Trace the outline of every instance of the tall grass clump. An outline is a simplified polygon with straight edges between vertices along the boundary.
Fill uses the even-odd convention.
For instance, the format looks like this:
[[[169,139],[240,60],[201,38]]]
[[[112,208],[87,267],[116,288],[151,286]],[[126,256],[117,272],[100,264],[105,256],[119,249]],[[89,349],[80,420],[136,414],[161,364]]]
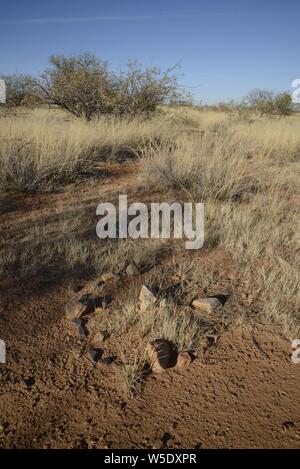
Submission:
[[[218,131],[206,129],[201,136],[179,136],[172,146],[161,148],[153,146],[145,151],[142,163],[143,170],[142,177],[145,184],[151,187],[166,187],[170,189],[185,190],[193,199],[208,200],[240,200],[247,199],[250,195],[258,190],[260,183],[256,172],[247,161],[248,149],[243,139],[234,139],[234,134],[220,127]]]
[[[167,119],[160,114],[150,120],[139,118],[132,120],[112,118],[102,118],[96,121],[88,122],[70,117],[66,113],[56,110],[36,109],[23,115],[14,115],[0,118],[0,190],[43,191],[50,191],[55,190],[66,184],[77,182],[87,177],[96,177],[100,175],[99,168],[99,163],[118,158],[136,157],[139,153],[141,147],[147,146],[150,142],[154,141],[160,144],[169,142],[176,129]]]

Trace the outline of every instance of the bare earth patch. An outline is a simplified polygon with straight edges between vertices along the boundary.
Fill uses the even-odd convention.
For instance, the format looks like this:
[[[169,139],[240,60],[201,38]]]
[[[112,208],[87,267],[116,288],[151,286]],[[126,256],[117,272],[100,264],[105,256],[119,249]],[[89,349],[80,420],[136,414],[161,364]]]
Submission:
[[[73,294],[64,288],[42,290],[35,295],[27,295],[25,290],[6,292],[1,311],[1,333],[8,346],[8,363],[1,371],[1,389],[0,410],[2,430],[1,447],[53,448],[58,447],[136,448],[179,447],[300,447],[300,367],[292,363],[290,344],[265,326],[258,326],[251,330],[246,327],[238,327],[221,335],[216,344],[208,348],[184,370],[169,369],[163,374],[149,376],[143,387],[143,392],[134,398],[128,396],[118,365],[92,364],[82,354],[82,343],[68,328],[64,313],[66,297]],[[119,354],[121,349],[131,352],[126,336],[108,341],[104,346],[105,356]]]

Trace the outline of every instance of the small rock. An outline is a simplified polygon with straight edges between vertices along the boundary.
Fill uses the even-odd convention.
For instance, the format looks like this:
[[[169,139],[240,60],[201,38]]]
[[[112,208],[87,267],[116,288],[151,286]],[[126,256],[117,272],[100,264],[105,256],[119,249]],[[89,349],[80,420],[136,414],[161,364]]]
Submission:
[[[176,367],[179,369],[183,369],[187,367],[191,364],[192,360],[192,358],[191,354],[187,351],[183,351],[178,354]]]
[[[109,273],[106,273],[101,276],[101,280],[104,282],[117,282],[119,280],[119,276],[118,275],[111,272],[107,272]]]
[[[152,445],[152,449],[163,449],[164,444],[161,439],[157,438],[153,443]]]
[[[78,288],[77,292],[80,297],[82,297],[88,295],[92,293],[98,288],[101,283],[102,282],[98,280],[100,279],[94,279],[96,280],[91,280],[83,286],[80,287],[82,288]]]
[[[169,343],[161,339],[157,339],[148,343],[146,351],[149,357],[152,370],[155,373],[159,373],[163,372],[167,368],[168,368],[172,358],[172,351]]]
[[[104,351],[99,348],[94,348],[96,349],[88,349],[85,355],[93,364],[95,364],[100,361],[103,353],[103,352]]]
[[[101,281],[98,280],[100,279],[96,279],[91,281],[86,285],[86,290],[89,292],[93,292],[94,290],[100,286],[101,282]]]
[[[146,285],[143,285],[140,292],[139,299],[141,303],[141,311],[145,311],[146,310],[150,307],[154,305],[157,299],[152,288]]]
[[[137,266],[134,262],[131,262],[126,268],[126,272],[128,276],[136,276],[140,274],[140,272]]]
[[[294,427],[295,425],[295,423],[291,420],[286,420],[288,421],[284,421],[282,424],[284,428],[289,429]]]
[[[98,307],[105,308],[112,300],[112,296],[110,295],[106,295],[102,296],[94,296],[94,304],[95,308],[100,308]]]
[[[206,338],[208,346],[211,346],[216,344],[219,337],[219,335],[215,334],[210,334],[212,335],[207,335]]]
[[[77,319],[85,313],[87,309],[87,305],[86,305],[80,302],[82,301],[75,301],[72,303],[67,304],[66,309],[66,317],[71,320],[73,319]]]
[[[217,297],[209,297],[207,298],[199,298],[195,299],[192,303],[193,306],[201,311],[209,314],[213,313],[216,309],[222,306],[222,304]]]
[[[99,360],[101,364],[106,365],[110,365],[116,361],[117,360],[117,356],[108,356],[110,357],[106,357],[102,358]]]
[[[91,344],[93,348],[100,348],[105,340],[109,337],[108,336],[107,332],[97,331],[99,332],[96,332],[92,339]]]
[[[24,383],[25,383],[27,387],[32,387],[35,383],[35,378],[36,377],[32,376],[26,379],[24,379]]]
[[[83,324],[82,320],[80,319],[75,319],[71,321],[71,325],[75,333],[79,335],[80,338],[86,338],[86,334],[82,326]]]

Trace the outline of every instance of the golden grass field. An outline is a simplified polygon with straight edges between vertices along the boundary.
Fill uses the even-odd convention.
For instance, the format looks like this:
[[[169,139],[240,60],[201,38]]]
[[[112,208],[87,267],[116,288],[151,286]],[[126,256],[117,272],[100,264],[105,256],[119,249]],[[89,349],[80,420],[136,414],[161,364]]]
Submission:
[[[250,295],[259,307],[259,318],[276,324],[286,337],[296,337],[299,332],[299,188],[300,116],[295,115],[283,118],[264,118],[253,115],[242,116],[218,111],[176,107],[162,109],[149,120],[136,119],[122,120],[106,118],[87,123],[56,109],[23,110],[0,116],[0,211],[9,214],[12,194],[43,194],[46,198],[64,194],[62,207],[57,206],[54,214],[44,209],[37,214],[28,212],[27,216],[12,222],[14,238],[11,231],[1,231],[1,276],[38,277],[46,265],[58,269],[62,266],[67,270],[82,268],[87,272],[98,273],[114,268],[120,260],[132,256],[155,259],[156,252],[167,249],[163,242],[135,243],[129,240],[101,243],[86,233],[93,232],[95,224],[94,212],[97,193],[87,198],[88,190],[100,184],[106,176],[105,168],[116,162],[127,164],[128,159],[136,162],[134,180],[139,194],[160,193],[177,194],[177,198],[204,202],[206,220],[204,249],[220,248],[230,256],[233,270],[238,272],[240,282],[247,282],[251,291]],[[119,187],[112,191],[116,196]],[[79,194],[76,200],[70,196]],[[244,321],[242,311],[239,320]]]

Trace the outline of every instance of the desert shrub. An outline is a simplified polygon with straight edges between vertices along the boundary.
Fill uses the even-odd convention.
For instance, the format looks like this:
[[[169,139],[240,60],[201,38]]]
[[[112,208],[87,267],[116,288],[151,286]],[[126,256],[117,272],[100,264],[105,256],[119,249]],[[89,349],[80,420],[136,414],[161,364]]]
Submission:
[[[87,53],[75,57],[55,56],[51,56],[49,60],[51,66],[44,71],[43,75],[38,79],[33,80],[32,84],[35,88],[37,94],[45,101],[68,111],[78,117],[85,117],[88,121],[96,114],[106,113],[110,109],[111,87],[109,75],[106,63]]]
[[[129,62],[124,72],[118,74],[109,70],[107,63],[87,53],[72,57],[58,56],[50,56],[50,66],[39,79],[32,80],[31,84],[35,89],[38,96],[48,103],[54,104],[70,112],[78,117],[83,117],[89,121],[94,117],[106,114],[112,114],[116,116],[143,114],[149,115],[160,105],[175,99],[179,96],[176,76],[170,70],[163,72],[154,67],[143,68],[136,62]]]
[[[31,85],[32,81],[32,77],[26,75],[22,75],[14,74],[12,75],[8,75],[3,77],[6,84],[6,106],[10,108],[21,106],[25,106],[32,107],[40,103],[40,99],[36,96],[35,97],[34,91]]]
[[[155,111],[158,105],[162,105],[179,99],[179,95],[176,76],[171,74],[171,70],[164,72],[155,67],[148,67],[144,68],[134,61],[128,63],[125,72],[113,77],[113,82],[115,99],[114,100],[113,112],[118,115],[129,114],[135,115],[140,113],[149,114]]]
[[[272,91],[256,89],[250,92],[249,92],[244,101],[246,106],[251,110],[257,111],[261,114],[266,115],[276,115],[283,116],[291,114],[293,110],[293,106],[292,99],[290,94],[285,92],[277,94],[274,94]]]

